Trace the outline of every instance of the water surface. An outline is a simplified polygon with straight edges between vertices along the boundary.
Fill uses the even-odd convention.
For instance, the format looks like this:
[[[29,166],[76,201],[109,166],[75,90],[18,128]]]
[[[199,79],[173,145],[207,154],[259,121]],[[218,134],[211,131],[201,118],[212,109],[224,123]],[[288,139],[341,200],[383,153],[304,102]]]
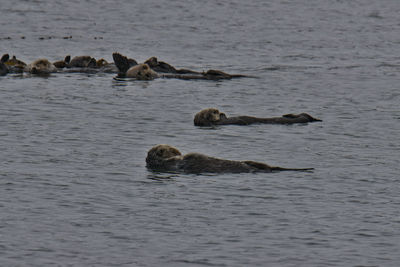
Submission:
[[[47,78],[12,75],[0,77],[0,266],[357,266],[398,266],[400,262],[399,165],[400,100],[399,85],[400,77],[399,4],[396,0],[374,1],[220,1],[214,3],[199,1],[32,1],[10,1],[1,1],[0,50],[28,62],[44,56],[53,61],[62,59],[66,55],[89,55],[111,61],[113,52],[117,51],[142,62],[153,55],[175,66],[198,70],[215,69],[258,76],[254,78],[223,81],[189,81],[158,79],[153,81],[117,82],[112,79],[114,74],[75,74],[57,73]],[[145,168],[146,153],[152,146],[161,143],[175,145],[182,153],[197,152],[228,159],[262,161],[272,165],[297,168],[314,167],[314,173],[287,172],[268,174],[176,175],[152,173]],[[210,129],[193,126],[193,115],[205,107],[215,107],[229,115],[279,116],[283,114],[305,112],[322,119],[322,123],[286,126],[278,125],[227,126]]]

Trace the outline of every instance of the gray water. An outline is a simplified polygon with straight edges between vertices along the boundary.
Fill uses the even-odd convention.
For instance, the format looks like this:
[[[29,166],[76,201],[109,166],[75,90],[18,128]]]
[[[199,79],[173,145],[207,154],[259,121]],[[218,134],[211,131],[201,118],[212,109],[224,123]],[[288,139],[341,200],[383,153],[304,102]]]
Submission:
[[[112,61],[112,53],[117,51],[142,62],[153,55],[175,66],[199,70],[214,69],[257,76],[253,78],[218,81],[188,81],[168,79],[145,81],[115,82],[112,74],[56,73],[47,78],[30,76],[9,75],[0,78],[0,266],[400,266],[400,199],[399,195],[400,151],[399,139],[400,127],[400,2],[396,0],[314,1],[237,1],[154,1],[52,1],[1,1],[0,11],[0,54],[8,53],[28,62],[44,56],[53,61],[62,59],[66,55],[88,55]],[[262,161],[272,165],[296,168],[314,167],[313,173],[286,172],[267,174],[177,175],[153,173],[145,168],[146,152],[160,142],[176,146],[182,153],[195,152],[228,159]],[[193,126],[193,114],[206,107],[216,107],[228,115],[279,116],[283,114],[305,112],[324,120],[319,123],[287,126],[277,125],[229,126],[203,129]]]

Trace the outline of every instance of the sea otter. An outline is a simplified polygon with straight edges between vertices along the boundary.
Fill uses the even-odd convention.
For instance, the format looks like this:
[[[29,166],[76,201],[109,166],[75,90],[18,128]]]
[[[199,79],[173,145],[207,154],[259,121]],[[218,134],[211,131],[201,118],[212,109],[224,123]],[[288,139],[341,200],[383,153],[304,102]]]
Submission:
[[[1,59],[1,60],[7,67],[9,72],[12,73],[22,73],[24,69],[27,65],[26,63],[18,59],[17,59],[15,55],[10,59],[8,54],[4,54]]]
[[[95,68],[96,66],[96,59],[90,56],[76,56],[70,60],[66,67],[69,68]]]
[[[61,69],[67,67],[67,66],[70,62],[71,61],[71,57],[72,56],[68,55],[63,59],[65,60],[61,60],[59,61],[53,62],[53,64],[56,68]]]
[[[306,113],[296,114],[287,114],[280,117],[265,118],[261,118],[249,116],[244,116],[228,117],[217,109],[213,108],[207,108],[197,113],[194,118],[194,125],[199,126],[225,125],[248,125],[256,123],[271,124],[286,124],[305,123],[319,121],[323,121],[313,117]]]
[[[294,168],[285,168],[270,166],[264,163],[249,161],[235,161],[216,158],[197,153],[190,153],[183,156],[178,149],[168,145],[162,144],[155,146],[149,150],[146,159],[146,167],[154,171],[175,172],[192,173],[196,174],[205,173],[239,173],[262,172],[289,171],[310,171],[314,168],[304,168],[300,169]]]
[[[160,77],[161,78],[174,78],[188,80],[212,80],[229,79],[243,77],[251,77],[246,75],[236,74],[230,74],[217,70],[209,70],[205,72],[198,72],[190,70],[184,69],[177,69],[169,64],[161,61],[158,61],[156,57],[152,57],[143,63],[152,69],[152,73],[150,75],[152,79]],[[135,71],[132,76],[129,76],[128,71],[131,67],[136,65],[137,63],[133,65],[128,59],[127,57],[122,55],[118,53],[113,53],[114,62],[118,69],[119,70],[118,77],[122,77],[135,78],[140,79],[140,77],[135,76],[137,72]],[[148,80],[147,76],[143,76],[147,79]]]
[[[57,71],[57,68],[50,62],[46,59],[39,59],[37,60],[36,60],[30,64],[27,65],[24,70],[32,74],[49,74]]]

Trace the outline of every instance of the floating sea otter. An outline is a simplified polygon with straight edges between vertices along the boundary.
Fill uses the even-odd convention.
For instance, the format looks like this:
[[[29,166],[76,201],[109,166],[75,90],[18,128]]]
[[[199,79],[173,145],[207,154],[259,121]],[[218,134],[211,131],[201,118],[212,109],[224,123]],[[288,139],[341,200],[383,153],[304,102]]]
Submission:
[[[199,126],[225,125],[248,125],[256,123],[271,124],[284,124],[307,123],[309,122],[322,121],[313,117],[306,113],[296,114],[287,114],[280,117],[264,118],[259,118],[250,116],[246,116],[228,117],[217,109],[213,108],[207,108],[197,113],[194,118],[194,125]]]
[[[230,74],[217,70],[209,70],[206,72],[198,72],[190,70],[184,69],[177,69],[169,64],[161,61],[158,61],[156,57],[149,58],[144,64],[137,64],[136,61],[133,63],[125,56],[118,53],[113,53],[113,60],[119,71],[118,73],[118,77],[123,78],[135,78],[139,80],[151,80],[157,78],[173,78],[189,80],[195,79],[210,80],[230,79],[234,78],[245,77],[251,77],[246,75],[236,74]],[[163,73],[165,74],[159,74],[156,72]]]
[[[53,64],[56,68],[61,69],[67,67],[71,60],[71,56],[69,55],[68,55],[63,59],[65,60],[61,60],[59,61],[53,62]]]
[[[22,73],[24,69],[27,65],[26,63],[18,59],[17,59],[15,55],[10,59],[9,56],[9,54],[4,54],[1,59],[1,61],[7,68],[9,73]]]
[[[40,59],[36,60],[30,64],[27,65],[24,70],[32,74],[48,74],[52,73],[57,72],[57,68],[50,62],[46,59]]]
[[[262,172],[291,171],[310,171],[314,168],[285,168],[270,166],[264,163],[249,161],[235,161],[216,158],[197,153],[190,153],[183,156],[177,148],[168,145],[162,144],[155,146],[149,150],[146,158],[147,168],[156,171],[174,172],[193,173],[197,174],[204,173],[239,173]]]
[[[145,63],[141,64],[138,64],[135,60],[127,58],[127,57],[122,55],[118,53],[113,53],[113,60],[119,71],[118,73],[118,77],[123,78],[135,78],[139,80],[152,80],[159,77],[159,75],[149,67],[149,65]]]

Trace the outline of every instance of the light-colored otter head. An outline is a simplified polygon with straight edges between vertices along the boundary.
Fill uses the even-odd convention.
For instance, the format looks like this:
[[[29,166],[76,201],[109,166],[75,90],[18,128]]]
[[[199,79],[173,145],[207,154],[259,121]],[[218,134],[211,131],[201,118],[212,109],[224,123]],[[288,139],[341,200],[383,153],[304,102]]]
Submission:
[[[139,64],[129,68],[126,73],[126,77],[133,78],[135,78],[139,80],[152,80],[158,76],[156,72],[155,72],[146,64]]]
[[[56,70],[56,67],[50,62],[46,59],[40,59],[36,60],[27,66],[27,71],[33,74],[46,74],[57,71]]]
[[[218,109],[212,108],[208,108],[201,111],[196,114],[194,120],[194,124],[197,126],[210,126],[216,123],[222,119],[227,117],[226,116],[225,114],[220,112]]]

